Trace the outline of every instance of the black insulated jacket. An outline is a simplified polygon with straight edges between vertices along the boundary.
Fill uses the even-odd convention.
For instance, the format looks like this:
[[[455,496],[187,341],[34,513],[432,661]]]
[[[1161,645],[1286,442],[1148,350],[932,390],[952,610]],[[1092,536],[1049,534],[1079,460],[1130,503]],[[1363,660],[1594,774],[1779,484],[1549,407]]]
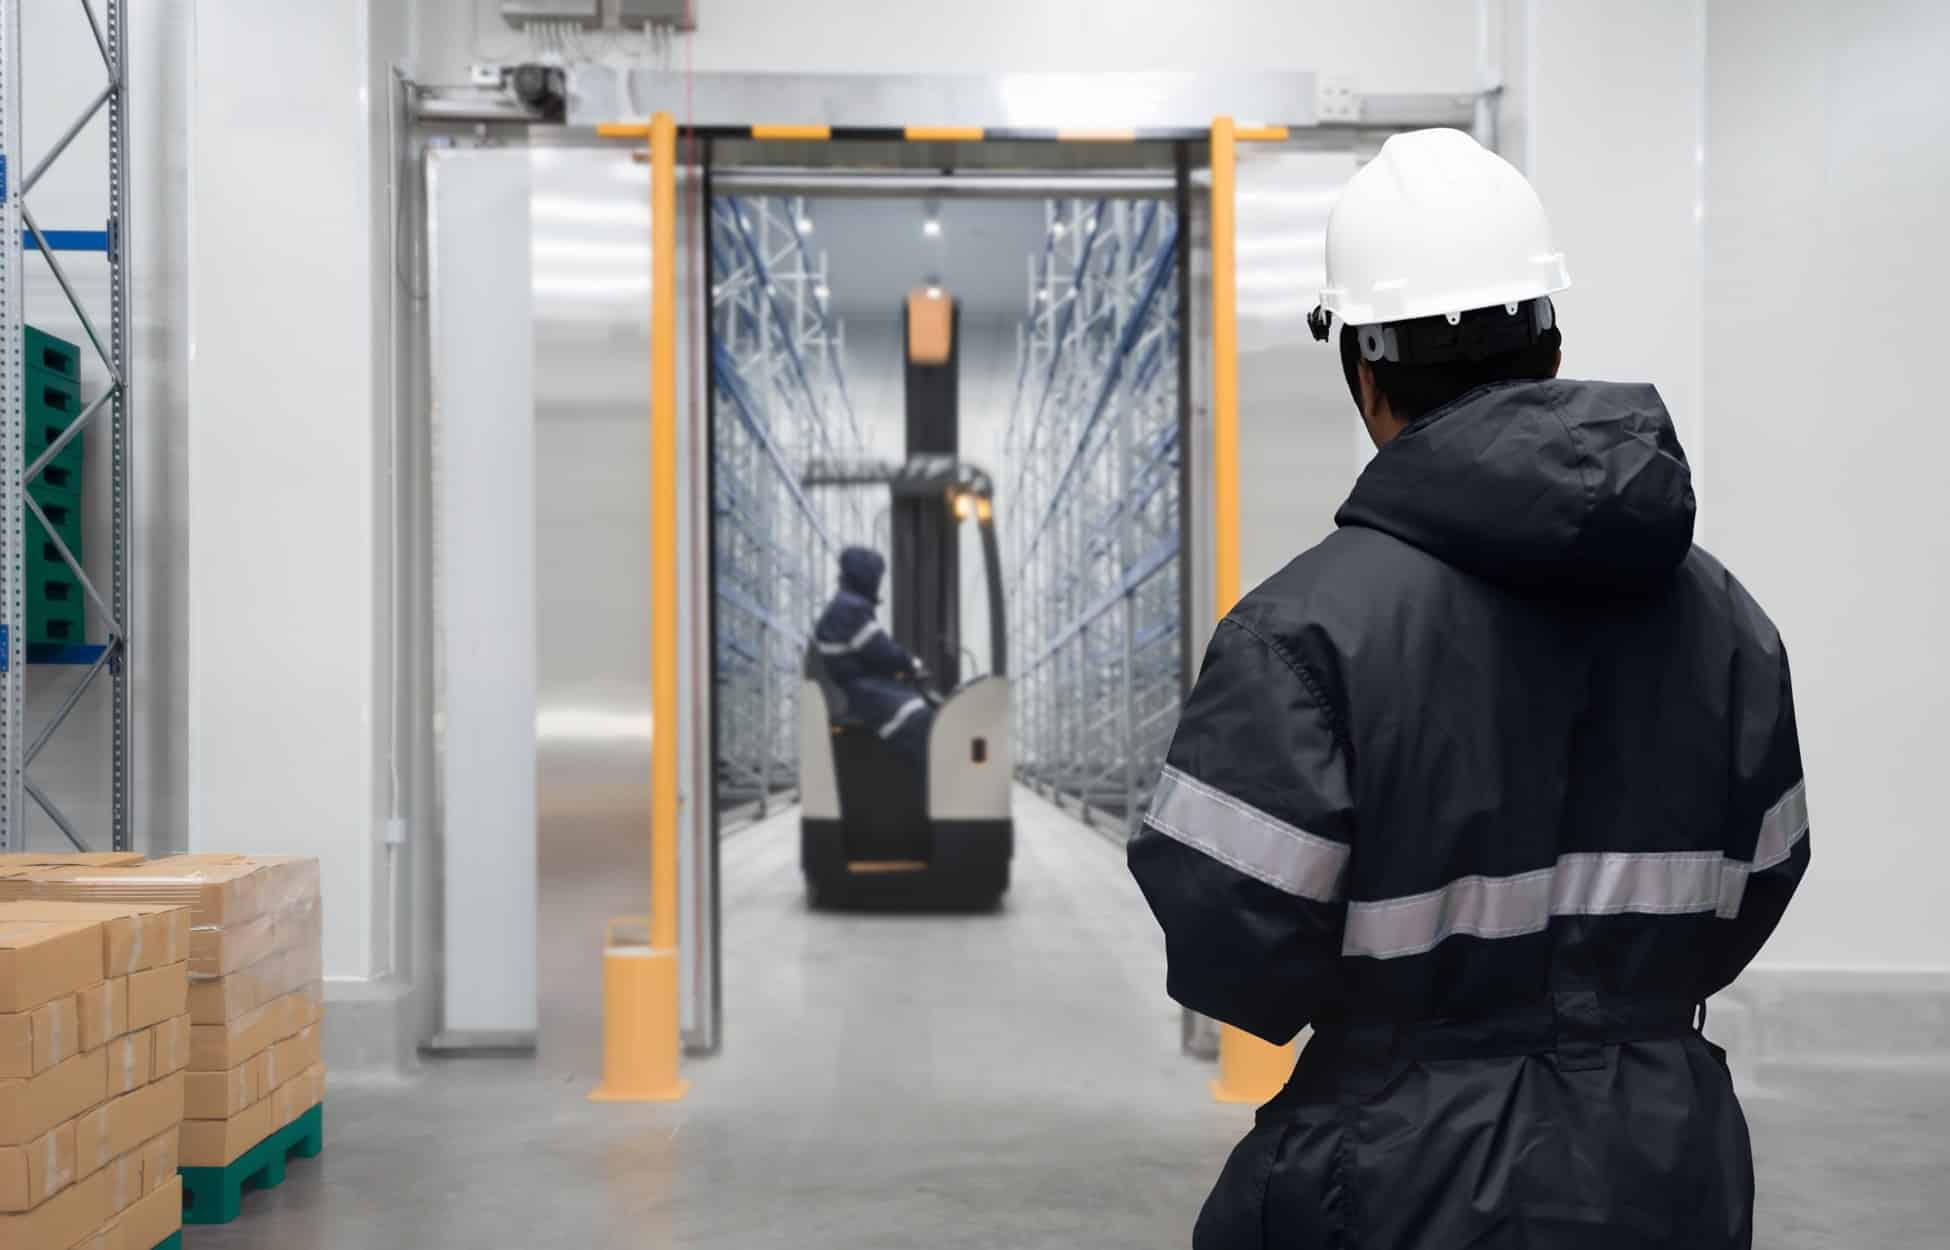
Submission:
[[[1196,1250],[1318,1247],[1375,1250],[1718,1250],[1751,1245],[1752,1163],[1747,1130],[1720,1051],[1695,1030],[1696,1009],[1738,975],[1774,929],[1808,863],[1807,815],[1787,660],[1776,628],[1730,573],[1692,542],[1694,503],[1687,464],[1653,388],[1557,380],[1486,386],[1415,423],[1375,457],[1338,516],[1339,530],[1248,595],[1218,627],[1186,705],[1146,822],[1129,847],[1129,863],[1167,936],[1170,994],[1184,1005],[1277,1043],[1313,1027],[1292,1079],[1235,1151],[1196,1224]]]

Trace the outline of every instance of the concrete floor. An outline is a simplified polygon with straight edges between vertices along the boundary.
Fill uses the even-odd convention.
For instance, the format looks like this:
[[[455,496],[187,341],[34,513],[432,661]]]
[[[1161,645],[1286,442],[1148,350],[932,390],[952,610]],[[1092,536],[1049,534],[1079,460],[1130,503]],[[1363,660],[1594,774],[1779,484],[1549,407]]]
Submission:
[[[722,1055],[689,1064],[693,1095],[672,1107],[592,1106],[583,1100],[599,1062],[596,931],[635,888],[613,874],[545,864],[543,1051],[536,1061],[447,1061],[404,1081],[363,1081],[334,1074],[324,1159],[294,1166],[281,1190],[252,1196],[236,1225],[190,1231],[189,1250],[538,1247],[853,1250],[970,1247],[1184,1247],[1202,1196],[1251,1113],[1206,1101],[1207,1065],[1179,1056],[1177,1011],[1163,997],[1162,945],[1114,847],[1031,796],[1020,795],[1016,887],[1002,913],[972,917],[829,916],[805,912],[789,817],[738,834],[724,846],[726,1045]],[[1950,1245],[1950,1083],[1936,1070],[1770,1072],[1748,1099],[1762,1176],[1758,1246],[1773,1250]]]

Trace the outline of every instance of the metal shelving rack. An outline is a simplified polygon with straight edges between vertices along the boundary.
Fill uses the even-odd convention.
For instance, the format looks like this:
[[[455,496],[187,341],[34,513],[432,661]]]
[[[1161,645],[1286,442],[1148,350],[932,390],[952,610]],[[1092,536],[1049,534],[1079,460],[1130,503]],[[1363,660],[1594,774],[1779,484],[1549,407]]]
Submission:
[[[797,784],[797,710],[803,652],[815,620],[833,591],[836,554],[843,545],[866,539],[870,517],[858,491],[808,491],[803,475],[815,461],[861,459],[867,446],[845,384],[843,326],[829,315],[826,258],[815,261],[799,224],[806,220],[802,199],[725,196],[714,201],[709,214],[712,322],[711,368],[714,394],[713,485],[720,811],[755,802],[762,816],[774,798]]]
[[[1015,735],[1019,771],[1025,780],[1056,800],[1074,799],[1087,820],[1095,810],[1132,829],[1158,772],[1179,708],[1182,681],[1179,350],[1178,215],[1163,202],[1052,201],[1042,253],[1030,259],[1029,312],[1019,331],[1017,387],[1004,442],[1012,654],[1018,655]]]
[[[98,849],[27,772],[105,672],[112,688],[112,719],[109,768],[112,849],[130,849],[129,472],[130,375],[128,345],[128,108],[125,0],[104,0],[101,18],[91,0],[79,0],[77,21],[85,21],[103,60],[103,88],[31,167],[23,157],[21,116],[21,0],[0,0],[0,228],[4,257],[0,264],[0,519],[0,632],[0,767],[4,767],[6,795],[0,806],[0,850],[25,847],[27,799],[31,799],[78,849]],[[32,464],[26,464],[23,248],[40,253],[107,374],[107,386]],[[105,597],[26,491],[27,486],[106,409],[110,414],[112,517],[110,586]],[[25,545],[30,537],[47,536],[77,578],[107,636],[103,644],[53,649],[30,648],[25,641]],[[103,231],[44,231],[28,206],[28,194],[99,113],[105,110],[108,128],[107,206]],[[100,251],[106,256],[110,301],[108,333],[102,334],[58,257],[64,251]],[[83,666],[44,725],[26,724],[27,667],[31,664]]]

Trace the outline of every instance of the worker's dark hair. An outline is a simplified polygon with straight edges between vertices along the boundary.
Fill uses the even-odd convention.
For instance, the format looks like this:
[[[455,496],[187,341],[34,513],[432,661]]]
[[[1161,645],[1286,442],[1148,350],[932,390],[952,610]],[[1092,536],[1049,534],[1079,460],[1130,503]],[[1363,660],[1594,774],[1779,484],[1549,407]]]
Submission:
[[[1480,386],[1501,381],[1544,379],[1553,376],[1563,337],[1555,323],[1524,348],[1472,360],[1462,359],[1431,364],[1411,364],[1383,359],[1371,363],[1376,384],[1398,418],[1408,423]],[[1358,371],[1361,355],[1356,328],[1343,325],[1338,342],[1346,383],[1357,407],[1361,406]],[[1462,314],[1465,327],[1472,318],[1506,317],[1502,308],[1475,310]],[[1443,321],[1440,317],[1427,319],[1431,323]]]

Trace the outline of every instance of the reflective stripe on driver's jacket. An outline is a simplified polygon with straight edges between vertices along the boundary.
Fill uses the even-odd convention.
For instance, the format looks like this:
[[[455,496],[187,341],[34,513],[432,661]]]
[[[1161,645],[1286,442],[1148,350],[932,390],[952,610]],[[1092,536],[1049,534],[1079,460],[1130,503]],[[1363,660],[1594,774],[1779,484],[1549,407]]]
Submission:
[[[1376,456],[1338,517],[1340,529],[1245,598],[1216,630],[1128,861],[1166,934],[1169,994],[1188,1007],[1277,1043],[1314,1029],[1290,1081],[1235,1150],[1196,1223],[1196,1250],[1317,1247],[1423,1250],[1750,1246],[1754,1178],[1747,1128],[1720,1052],[1695,1029],[1700,1004],[1737,977],[1774,929],[1809,861],[1808,821],[1786,655],[1774,626],[1728,571],[1693,544],[1690,473],[1653,388],[1550,380],[1489,386],[1421,419]]]

